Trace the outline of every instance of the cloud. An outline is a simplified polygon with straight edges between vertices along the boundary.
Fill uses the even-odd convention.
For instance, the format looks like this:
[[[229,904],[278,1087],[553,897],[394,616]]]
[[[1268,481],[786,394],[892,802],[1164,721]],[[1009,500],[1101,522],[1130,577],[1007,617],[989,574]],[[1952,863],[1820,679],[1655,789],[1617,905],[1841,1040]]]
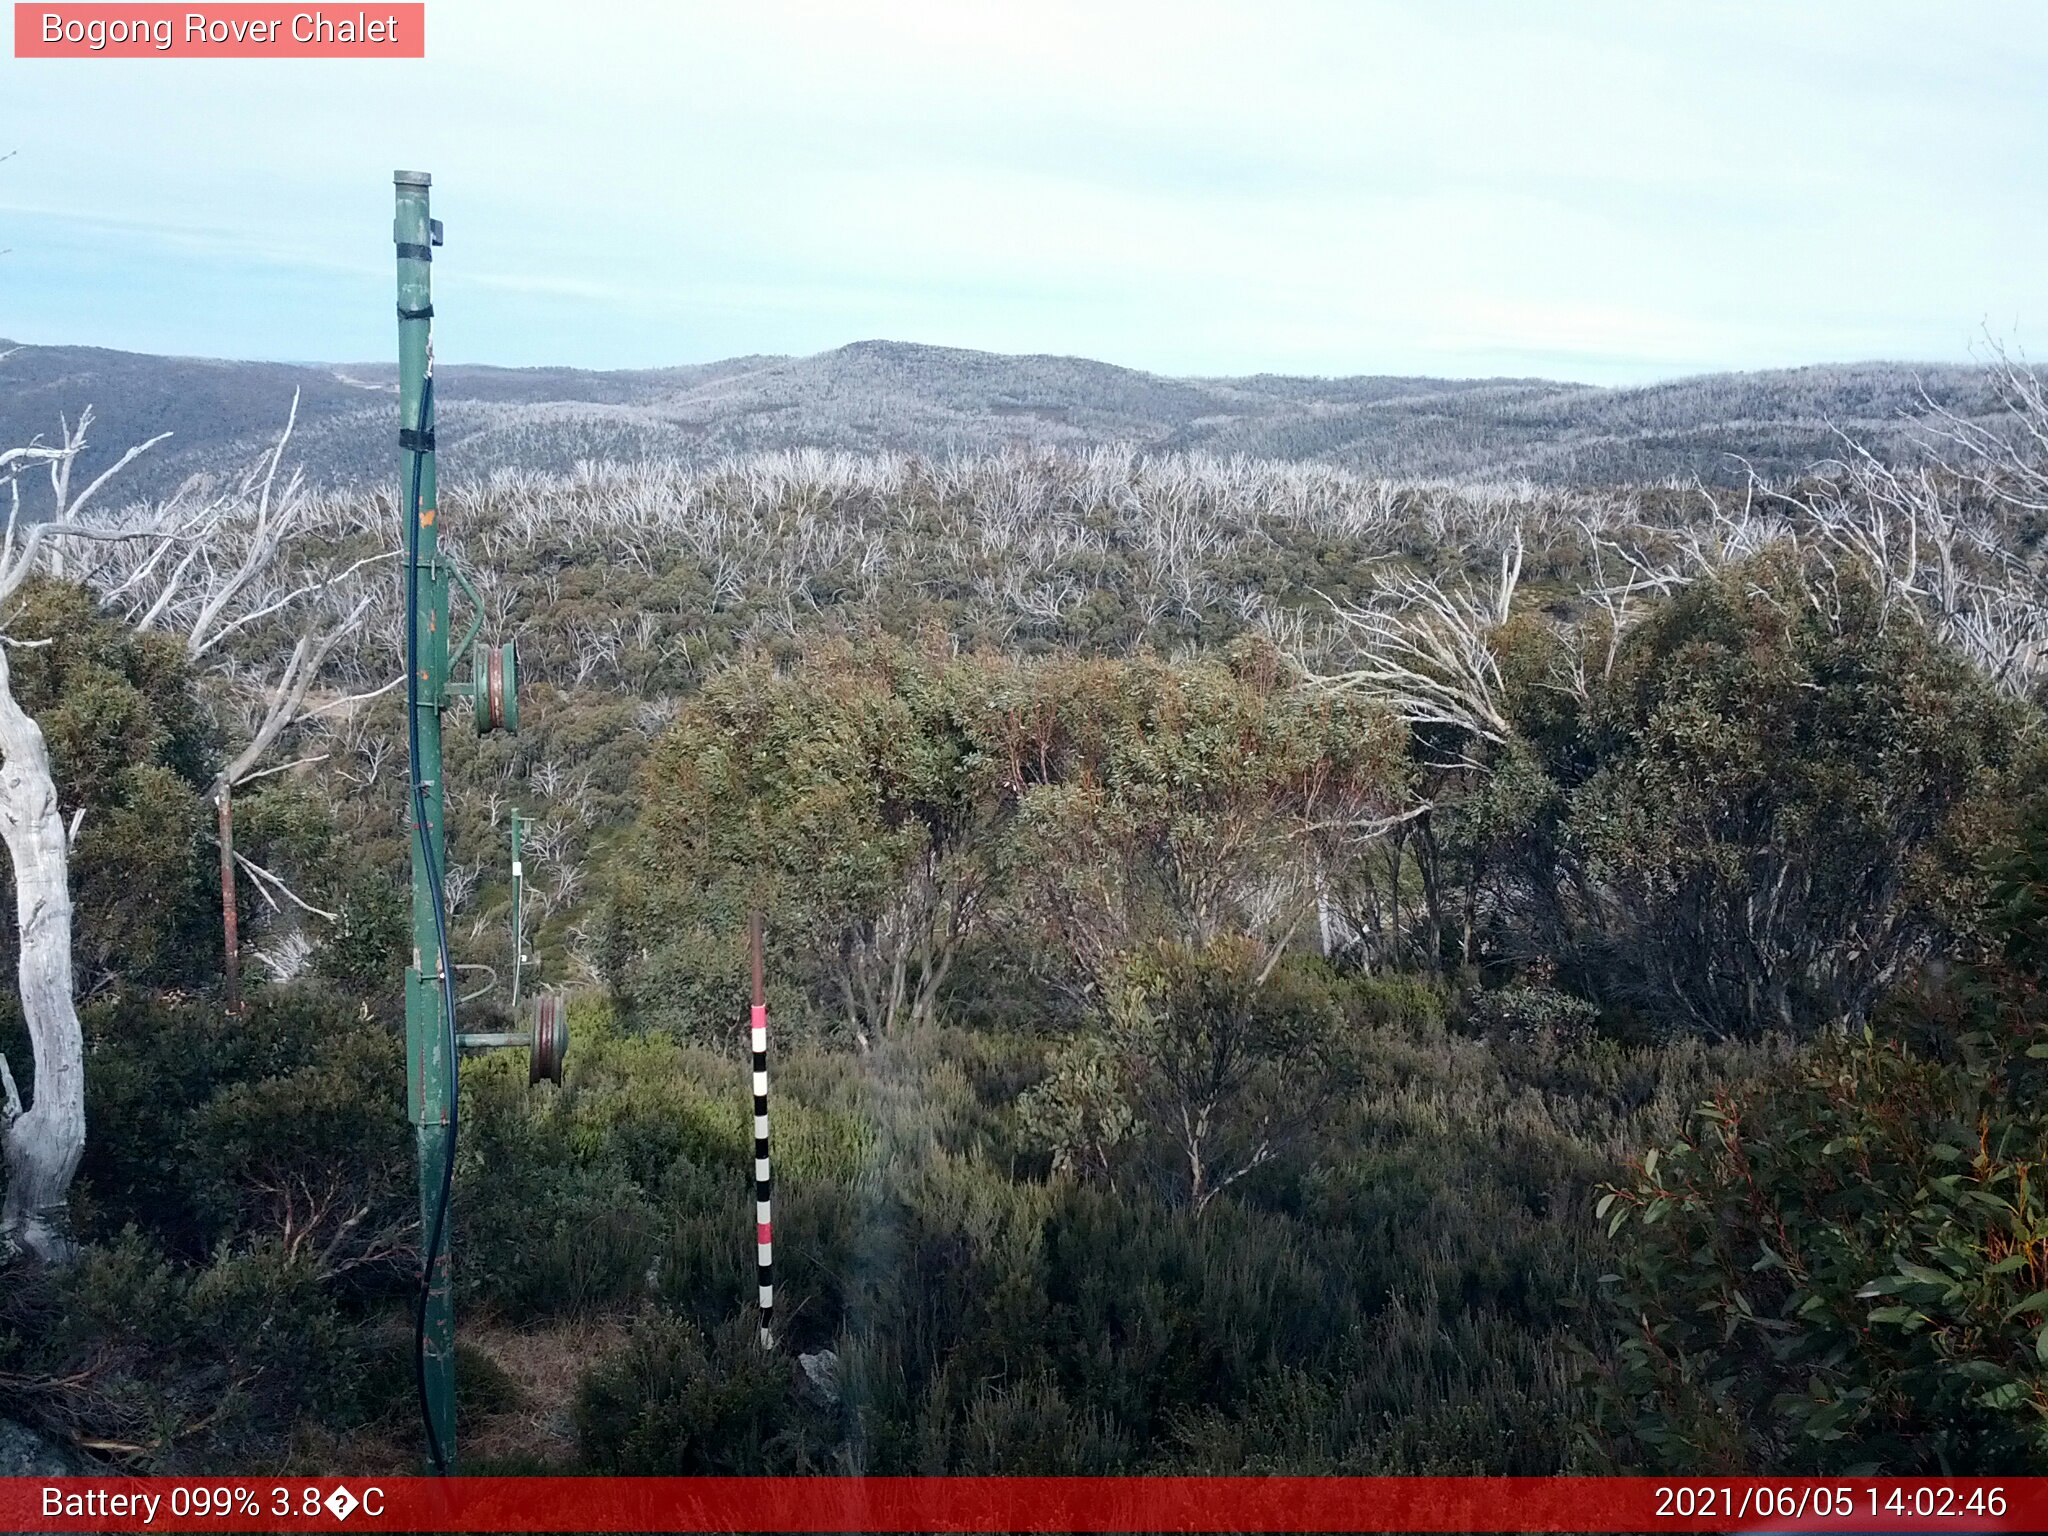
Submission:
[[[2048,10],[2013,3],[1956,10],[1875,0],[1653,8],[1607,0],[1540,9],[1493,0],[1401,7],[1301,0],[1006,6],[939,0],[801,0],[564,8],[537,0],[433,0],[426,62],[0,61],[22,155],[0,167],[1,323],[25,333],[122,343],[138,307],[114,288],[150,288],[149,337],[187,351],[256,343],[272,356],[352,356],[381,331],[392,166],[427,166],[451,237],[441,268],[444,355],[510,362],[674,364],[732,352],[812,351],[866,335],[1091,356],[1186,373],[1548,370],[1606,378],[1864,355],[1960,355],[1983,317],[2034,319],[2048,208],[2033,192],[2048,122],[2035,81],[2048,59]],[[253,262],[273,288],[260,337],[218,325],[218,289]],[[98,285],[57,276],[58,254],[89,249]]]

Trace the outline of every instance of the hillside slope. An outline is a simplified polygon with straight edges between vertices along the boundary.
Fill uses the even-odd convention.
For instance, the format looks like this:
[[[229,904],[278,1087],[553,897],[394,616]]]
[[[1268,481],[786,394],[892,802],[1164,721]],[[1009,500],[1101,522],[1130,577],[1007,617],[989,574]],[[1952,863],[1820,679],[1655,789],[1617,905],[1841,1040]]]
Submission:
[[[1117,441],[1148,448],[1327,462],[1401,478],[1524,478],[1552,484],[1734,477],[1743,458],[1769,473],[1786,473],[1835,450],[1834,427],[1881,446],[1926,394],[1972,415],[1986,406],[1976,369],[1867,363],[1693,378],[1627,390],[1522,379],[1458,380],[1364,376],[1328,380],[1281,376],[1173,379],[1085,359],[1004,355],[872,340],[808,357],[745,357],[673,369],[606,372],[445,365],[437,376],[443,474],[465,480],[505,467],[566,471],[582,460],[710,459],[741,452],[806,446],[940,455],[1012,446],[1079,448]],[[297,453],[316,482],[369,482],[389,472],[396,420],[391,365],[300,365],[161,357],[91,348],[20,346],[0,360],[0,441],[25,442],[91,403],[99,423],[88,471],[128,444],[166,430],[174,434],[128,482],[136,494],[167,495],[190,475],[216,473],[248,460],[277,432],[295,389],[301,398]]]

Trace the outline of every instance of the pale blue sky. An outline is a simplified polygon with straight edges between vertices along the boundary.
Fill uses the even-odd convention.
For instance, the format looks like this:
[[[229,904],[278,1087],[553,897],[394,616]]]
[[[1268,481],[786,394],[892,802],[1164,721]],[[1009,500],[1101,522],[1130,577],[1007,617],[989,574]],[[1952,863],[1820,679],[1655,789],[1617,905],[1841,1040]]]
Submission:
[[[437,267],[437,347],[445,360],[608,367],[685,363],[749,352],[813,352],[865,337],[1091,356],[1166,372],[1524,374],[1623,383],[1715,369],[1874,357],[1960,359],[1985,333],[2048,352],[2048,3],[1756,3],[1307,0],[1008,0],[718,4],[429,0],[426,61],[0,61],[1,231],[0,336],[207,355],[355,361],[391,352],[390,171],[430,169],[449,242]]]

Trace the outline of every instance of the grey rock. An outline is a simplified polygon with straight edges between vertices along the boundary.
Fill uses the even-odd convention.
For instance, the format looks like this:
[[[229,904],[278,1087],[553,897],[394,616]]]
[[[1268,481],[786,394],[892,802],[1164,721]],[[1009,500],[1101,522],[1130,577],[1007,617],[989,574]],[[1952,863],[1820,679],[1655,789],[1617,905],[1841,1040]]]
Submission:
[[[839,1377],[839,1360],[835,1351],[827,1349],[812,1353],[803,1353],[798,1355],[798,1364],[813,1390],[828,1404],[837,1404],[840,1398]]]
[[[88,1470],[83,1458],[72,1448],[35,1430],[11,1420],[0,1419],[0,1477],[41,1477],[81,1475]]]

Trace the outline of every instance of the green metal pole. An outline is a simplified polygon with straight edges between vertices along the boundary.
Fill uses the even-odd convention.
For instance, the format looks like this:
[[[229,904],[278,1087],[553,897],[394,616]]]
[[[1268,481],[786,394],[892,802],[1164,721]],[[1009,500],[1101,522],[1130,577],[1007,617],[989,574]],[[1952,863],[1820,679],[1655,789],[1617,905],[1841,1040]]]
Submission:
[[[516,1016],[520,998],[521,976],[524,962],[523,907],[522,815],[514,808],[511,812],[512,905],[513,969],[511,992],[511,1004]]]
[[[444,1016],[438,911],[428,866],[445,869],[442,715],[449,681],[449,576],[438,556],[437,491],[430,416],[423,419],[422,404],[431,370],[431,249],[433,242],[427,173],[395,173],[401,447],[400,508],[410,510],[418,477],[416,590],[417,704],[417,771],[424,790],[424,815],[412,810],[413,962],[406,975],[406,1032],[408,1103],[416,1133],[423,1245],[436,1223],[450,1141],[455,1064]],[[446,1471],[454,1470],[454,1327],[449,1264],[449,1221],[443,1215],[439,1243],[431,1257],[424,1311],[424,1408]]]

